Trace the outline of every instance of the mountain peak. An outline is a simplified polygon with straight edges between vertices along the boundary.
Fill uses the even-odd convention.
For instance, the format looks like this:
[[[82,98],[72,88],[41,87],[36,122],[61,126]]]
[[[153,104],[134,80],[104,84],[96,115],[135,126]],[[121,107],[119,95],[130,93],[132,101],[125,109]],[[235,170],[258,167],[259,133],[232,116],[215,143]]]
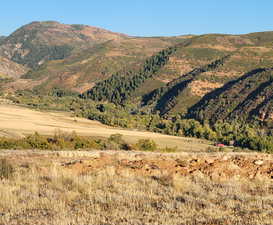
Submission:
[[[10,59],[20,64],[26,65],[29,67],[34,68],[49,60],[62,59],[70,55],[70,52],[74,49],[91,46],[109,41],[118,41],[127,37],[126,35],[113,32],[100,28],[82,25],[68,25],[53,21],[34,21],[20,28],[14,32],[8,37],[1,41],[0,51],[0,55]]]

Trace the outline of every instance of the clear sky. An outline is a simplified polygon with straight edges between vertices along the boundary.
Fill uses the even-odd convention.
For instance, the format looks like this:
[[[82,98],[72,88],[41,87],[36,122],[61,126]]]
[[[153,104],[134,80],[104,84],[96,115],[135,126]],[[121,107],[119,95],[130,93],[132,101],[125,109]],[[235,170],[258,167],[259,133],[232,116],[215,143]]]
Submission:
[[[40,21],[53,20],[68,24],[83,24],[97,26],[117,32],[138,36],[164,36],[188,34],[221,33],[231,33],[235,34],[273,30],[273,0],[9,0],[7,1],[1,0],[0,27],[0,35],[7,35],[23,25],[35,21]]]

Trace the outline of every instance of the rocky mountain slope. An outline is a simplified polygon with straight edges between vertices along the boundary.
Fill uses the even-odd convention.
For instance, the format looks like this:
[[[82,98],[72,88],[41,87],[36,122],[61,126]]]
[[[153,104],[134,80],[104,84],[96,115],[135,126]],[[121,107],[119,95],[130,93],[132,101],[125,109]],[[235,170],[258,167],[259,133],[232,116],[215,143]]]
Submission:
[[[26,73],[28,70],[28,68],[24,66],[19,64],[12,61],[7,58],[1,57],[0,55],[0,78],[11,78],[15,79]]]
[[[0,44],[3,42],[6,37],[4,36],[0,36]]]

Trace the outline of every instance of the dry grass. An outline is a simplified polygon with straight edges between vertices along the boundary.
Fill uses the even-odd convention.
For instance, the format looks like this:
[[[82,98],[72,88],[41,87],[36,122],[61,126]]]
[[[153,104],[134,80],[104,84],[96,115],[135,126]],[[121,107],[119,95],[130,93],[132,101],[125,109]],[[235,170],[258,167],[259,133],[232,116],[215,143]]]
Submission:
[[[69,113],[55,112],[41,112],[18,106],[5,104],[0,105],[0,136],[22,137],[22,135],[37,132],[42,135],[53,135],[57,129],[70,133],[74,131],[81,136],[108,137],[113,134],[117,133],[122,134],[125,141],[132,144],[136,143],[139,140],[149,138],[155,141],[160,148],[168,147],[173,148],[177,147],[178,150],[183,151],[205,151],[210,146],[210,142],[208,141],[192,138],[178,137],[149,132],[113,128],[102,124],[96,121],[92,121],[81,118],[72,118]]]
[[[118,170],[118,159],[111,160],[111,164],[105,165],[96,170],[92,170],[81,174],[75,173],[75,168],[63,166],[62,161],[67,161],[66,158],[55,159],[34,157],[17,157],[17,162],[13,163],[16,170],[12,178],[0,180],[0,224],[55,224],[62,225],[75,224],[79,225],[88,224],[100,225],[121,224],[154,224],[174,225],[183,224],[247,224],[251,225],[272,224],[273,212],[273,191],[272,180],[264,177],[257,177],[251,180],[247,178],[239,179],[235,177],[219,181],[213,180],[201,173],[185,176],[176,174],[170,175],[167,170],[156,176],[146,176],[135,173],[130,170]]]

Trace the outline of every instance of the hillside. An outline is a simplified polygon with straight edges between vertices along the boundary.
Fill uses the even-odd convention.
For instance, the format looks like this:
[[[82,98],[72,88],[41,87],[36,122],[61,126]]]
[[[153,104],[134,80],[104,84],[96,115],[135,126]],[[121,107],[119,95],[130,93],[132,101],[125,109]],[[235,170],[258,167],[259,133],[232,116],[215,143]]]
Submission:
[[[151,56],[157,52],[172,45],[177,42],[186,38],[188,36],[144,38],[136,37],[130,37],[126,35],[109,31],[99,28],[82,25],[67,25],[52,21],[46,22],[33,22],[22,27],[4,39],[0,44],[0,56],[1,56],[31,69],[28,73],[20,78],[24,79],[14,83],[14,89],[26,89],[34,87],[29,83],[39,83],[39,89],[47,90],[56,86],[66,89],[71,89],[78,92],[82,92],[93,86],[97,82],[106,79],[114,73],[131,70],[137,70],[147,57]],[[18,73],[18,76],[23,74]],[[27,85],[20,85],[23,83]]]
[[[273,99],[273,69],[269,68],[262,68],[260,69],[252,70],[236,80],[229,82],[222,87],[204,96],[201,101],[190,109],[190,116],[199,120],[203,121],[205,120],[214,123],[218,121],[237,120],[241,120],[241,121],[258,119],[265,122],[273,119],[273,113],[272,109]]]
[[[15,79],[26,73],[28,70],[28,68],[22,65],[16,63],[6,58],[0,56],[0,78],[13,78]]]
[[[45,22],[34,22],[26,25],[20,28],[3,40],[0,49],[0,54],[20,64],[26,65],[32,68],[36,68],[40,65],[49,60],[55,60],[62,59],[70,55],[74,48],[79,48],[87,45],[89,46],[111,40],[118,40],[126,37],[126,35],[115,33],[99,28],[81,25],[66,25],[51,21]]]
[[[88,92],[90,97],[96,100],[96,96],[103,95],[105,100],[116,102],[115,96],[122,96],[124,102],[138,99],[142,99],[142,106],[149,108],[154,112],[159,111],[161,115],[180,112],[186,114],[187,110],[199,101],[203,96],[224,85],[228,82],[238,78],[247,72],[257,68],[270,67],[273,59],[273,51],[270,47],[272,32],[258,33],[244,35],[229,35],[211,34],[191,37],[170,48],[176,49],[171,52],[163,63],[149,66],[149,70],[153,72],[148,76],[143,76],[143,72],[146,68],[148,62],[154,58],[160,58],[161,52],[148,59],[140,70],[136,72],[136,76],[141,77],[141,82],[136,85],[132,80],[120,79],[122,82],[113,82],[113,77],[108,80],[99,83],[92,89]],[[115,90],[112,94],[106,93],[112,89]],[[111,88],[109,90],[109,84],[111,84]],[[120,78],[114,78],[116,81]],[[126,88],[126,94],[123,92]],[[124,86],[124,88],[119,87]]]
[[[130,71],[135,71],[139,69],[146,59],[158,51],[171,45],[175,39],[153,38],[128,38],[118,42],[114,41],[110,41],[99,44],[83,49],[80,51],[75,51],[71,56],[61,60],[51,61],[46,63],[36,70],[31,71],[22,78],[37,80],[46,79],[46,82],[41,85],[43,89],[49,89],[56,86],[66,89],[71,89],[81,93],[89,89],[94,86],[96,82],[109,78],[112,74],[119,73],[123,75]]]
[[[3,42],[6,37],[4,36],[0,36],[0,44]]]
[[[270,69],[260,73],[259,69],[272,68],[273,54],[272,46],[273,38],[273,32],[264,32],[241,35],[208,34],[195,36],[157,37],[132,37],[98,28],[84,25],[67,25],[51,21],[46,22],[34,22],[22,27],[9,36],[2,39],[0,46],[0,58],[1,90],[5,93],[26,89],[33,90],[37,93],[49,93],[55,88],[81,93],[83,98],[90,98],[96,101],[106,101],[121,105],[132,103],[143,113],[158,113],[166,118],[170,116],[178,114],[197,119],[201,121],[208,120],[212,123],[221,120],[238,118],[245,120],[259,119],[265,122],[272,119],[271,110],[271,82],[267,75]],[[247,81],[245,77],[253,78],[252,89],[243,96],[238,90],[244,89]],[[231,107],[228,103],[222,104],[222,98],[219,94],[231,99],[236,98]],[[237,95],[230,94],[229,88],[237,90]],[[209,105],[216,105],[212,112]],[[217,111],[217,107],[226,113]]]

